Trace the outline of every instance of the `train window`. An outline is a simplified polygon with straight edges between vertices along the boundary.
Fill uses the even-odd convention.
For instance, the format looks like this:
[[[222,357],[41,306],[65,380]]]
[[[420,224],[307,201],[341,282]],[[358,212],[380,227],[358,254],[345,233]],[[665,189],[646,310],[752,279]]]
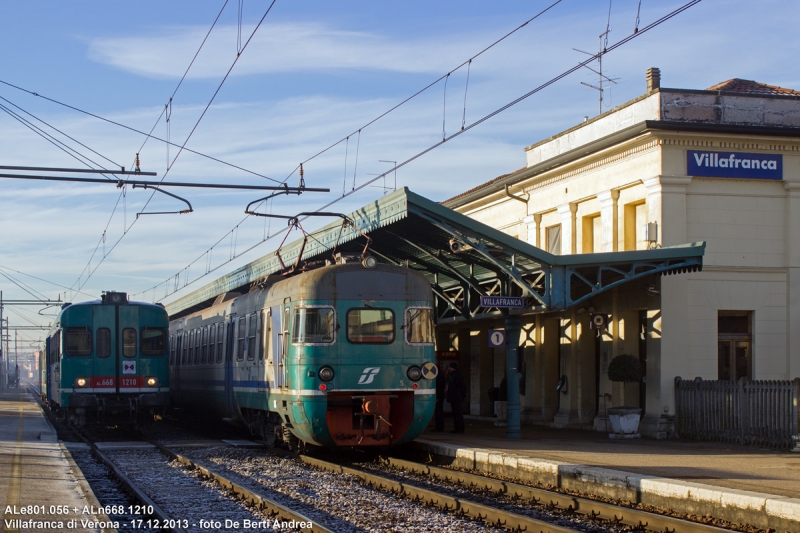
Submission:
[[[247,346],[247,360],[254,360],[256,355],[257,347],[256,339],[257,329],[257,314],[253,312],[248,318],[248,339],[246,344]]]
[[[209,343],[208,350],[209,348],[208,359],[208,363],[213,363],[215,358],[216,338],[216,324],[212,324],[209,328]]]
[[[182,349],[181,364],[182,366],[187,364],[187,343],[188,335],[185,331],[182,335]]]
[[[136,357],[136,330],[133,328],[124,328],[122,333],[123,347],[123,355],[126,357]]]
[[[207,360],[208,352],[208,328],[207,326],[202,329],[202,348],[201,363],[205,364]]]
[[[405,337],[408,344],[433,345],[434,341],[433,332],[432,308],[411,307],[406,310],[405,325]]]
[[[245,317],[239,317],[237,320],[238,335],[237,336],[237,346],[236,357],[239,362],[244,359],[245,346],[246,342],[246,322]]]
[[[259,360],[263,360],[264,354],[268,351],[270,332],[270,318],[267,310],[263,309],[261,315],[261,329],[262,341],[259,345]]]
[[[333,308],[327,307],[297,307],[295,311],[293,332],[292,339],[292,344],[332,344],[335,340],[335,313]]]
[[[195,340],[194,347],[195,347],[193,364],[200,364],[201,348],[201,329],[196,329],[195,332]]]
[[[217,345],[216,362],[221,364],[222,360],[223,354],[224,329],[224,323],[217,323]]]
[[[148,328],[146,327],[141,330],[141,352],[143,356],[160,356],[165,354],[165,341],[166,335],[164,329],[160,328]]]
[[[394,312],[390,309],[362,308],[348,309],[347,316],[347,339],[352,343],[376,343],[387,344],[393,342],[395,337],[395,327]]]
[[[75,356],[89,356],[92,352],[92,332],[90,328],[86,327],[70,327],[65,329],[65,351],[66,355]]]
[[[96,355],[101,358],[106,358],[110,356],[111,352],[111,337],[109,328],[98,328],[96,336]]]

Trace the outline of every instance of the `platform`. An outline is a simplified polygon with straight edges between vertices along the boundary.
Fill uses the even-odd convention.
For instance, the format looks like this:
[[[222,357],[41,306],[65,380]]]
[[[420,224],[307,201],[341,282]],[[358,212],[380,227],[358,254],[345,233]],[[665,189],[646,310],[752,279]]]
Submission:
[[[56,433],[47,420],[35,398],[23,389],[6,389],[0,393],[0,480],[0,502],[4,516],[0,529],[5,532],[31,531],[44,532],[111,532],[116,530],[112,528],[101,528],[84,525],[81,521],[98,522],[108,522],[106,514],[84,514],[84,508],[93,506],[96,511],[100,506],[91,489],[64,446],[57,441]],[[10,505],[12,512],[6,512]]]
[[[492,421],[467,419],[465,434],[437,433],[430,428],[415,441],[415,446],[435,456],[438,461],[460,467],[495,473],[511,478],[642,503],[703,516],[707,514],[734,522],[779,531],[800,532],[800,455],[731,444],[682,440],[655,440],[647,439],[621,440],[609,439],[607,433],[579,430],[562,430],[523,424],[523,439],[505,438],[505,427],[497,427]],[[453,427],[448,419],[447,429]]]

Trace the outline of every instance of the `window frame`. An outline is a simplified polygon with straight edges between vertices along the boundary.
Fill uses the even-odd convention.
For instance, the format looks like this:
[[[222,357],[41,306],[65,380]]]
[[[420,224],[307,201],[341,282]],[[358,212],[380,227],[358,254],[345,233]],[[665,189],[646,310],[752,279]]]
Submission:
[[[396,339],[396,334],[397,326],[395,313],[393,309],[386,307],[372,307],[363,306],[359,307],[355,307],[348,309],[346,313],[345,328],[346,337],[349,343],[354,344],[365,344],[388,345],[394,343]],[[349,316],[352,311],[357,311],[357,310],[380,311],[390,311],[392,318],[392,339],[385,341],[354,341],[350,338],[349,331]]]
[[[107,358],[111,356],[112,349],[111,336],[111,329],[106,327],[102,327],[97,329],[95,337],[95,353],[98,358]],[[100,332],[104,330],[108,332],[108,351],[107,355],[101,355],[100,348],[100,341],[101,337]]]
[[[139,345],[142,356],[151,357],[159,357],[164,356],[167,352],[167,347],[166,340],[167,332],[165,328],[151,327],[146,327],[141,328],[139,332]],[[165,348],[163,352],[158,354],[151,354],[145,353],[144,349],[143,349],[145,345],[143,337],[144,333],[148,330],[157,330],[161,332],[165,339]]]
[[[406,344],[412,346],[435,346],[435,325],[433,319],[433,308],[426,306],[410,306],[405,309],[404,314],[403,337]],[[409,311],[414,310],[415,309],[421,309],[428,310],[430,314],[431,326],[431,342],[412,342],[408,340],[409,324]]]
[[[258,313],[254,312],[247,316],[246,339],[245,345],[246,347],[246,359],[253,362],[256,358],[258,333]]]
[[[130,358],[135,358],[137,355],[138,346],[137,345],[138,337],[136,328],[127,327],[122,329],[122,353],[123,357]],[[125,336],[127,331],[133,331],[133,355],[127,355],[126,352]]]
[[[217,350],[215,362],[218,364],[223,362],[224,346],[224,322],[219,322],[221,323],[217,323]]]
[[[235,331],[235,339],[236,361],[240,362],[244,360],[245,356],[247,337],[247,323],[246,316],[240,316],[236,318]]]
[[[193,364],[197,365],[200,364],[201,351],[202,329],[197,327],[195,330],[195,347],[194,360]]]
[[[90,357],[94,351],[94,335],[92,329],[87,326],[73,326],[71,327],[64,328],[64,340],[65,338],[64,354],[71,357]],[[71,330],[80,330],[83,332],[88,333],[88,344],[89,348],[87,353],[70,353],[66,340]],[[87,350],[81,350],[82,352]]]
[[[292,331],[289,340],[292,346],[330,346],[336,344],[337,340],[337,335],[338,315],[335,307],[330,305],[299,305],[294,308],[294,313],[292,316]],[[302,309],[329,309],[333,311],[333,340],[330,342],[294,342],[294,335],[297,331],[297,326],[296,321],[297,311]]]

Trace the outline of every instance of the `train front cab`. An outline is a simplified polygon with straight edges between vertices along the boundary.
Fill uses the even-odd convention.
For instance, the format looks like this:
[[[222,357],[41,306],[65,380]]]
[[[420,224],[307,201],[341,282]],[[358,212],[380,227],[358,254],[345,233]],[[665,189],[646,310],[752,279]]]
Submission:
[[[290,413],[293,434],[305,442],[333,446],[388,446],[410,441],[422,433],[432,417],[435,401],[434,373],[430,373],[434,359],[432,311],[429,302],[339,300],[335,306],[319,302],[304,302],[273,307],[271,311],[273,338],[287,364],[275,364],[278,384],[283,379],[280,373],[286,371],[285,385],[291,388],[292,399],[281,407]],[[275,335],[276,326],[280,326],[280,335]]]
[[[169,402],[169,381],[166,352],[166,338],[167,318],[163,308],[148,304],[129,304],[126,299],[109,305],[102,305],[95,302],[70,305],[62,311],[56,329],[48,339],[49,386],[47,390],[48,398],[58,408],[64,409],[72,422],[78,425],[89,423],[128,423],[152,421],[154,415],[161,415]],[[108,293],[105,297],[121,293]]]

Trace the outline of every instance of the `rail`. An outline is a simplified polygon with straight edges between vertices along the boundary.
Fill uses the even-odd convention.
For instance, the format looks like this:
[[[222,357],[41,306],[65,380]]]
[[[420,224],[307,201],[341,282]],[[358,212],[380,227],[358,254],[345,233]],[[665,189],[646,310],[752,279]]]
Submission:
[[[537,503],[614,523],[630,526],[635,530],[646,530],[688,533],[721,533],[729,530],[709,525],[645,511],[620,506],[591,499],[578,497],[478,475],[414,462],[392,457],[385,457],[381,460],[387,465],[404,470],[491,491],[496,493]]]
[[[149,441],[158,448],[161,452],[187,466],[195,469],[205,477],[212,480],[256,508],[260,510],[272,518],[276,517],[297,523],[308,523],[312,524],[311,528],[297,527],[301,531],[311,533],[333,533],[331,530],[317,523],[310,518],[296,511],[290,509],[270,499],[261,496],[213,471],[204,467],[158,443]]]
[[[751,381],[744,378],[737,381],[695,379],[686,381],[677,376],[675,380],[676,428],[681,437],[699,440],[711,440],[772,447],[779,449],[791,449],[800,430],[800,378],[790,381]]]

